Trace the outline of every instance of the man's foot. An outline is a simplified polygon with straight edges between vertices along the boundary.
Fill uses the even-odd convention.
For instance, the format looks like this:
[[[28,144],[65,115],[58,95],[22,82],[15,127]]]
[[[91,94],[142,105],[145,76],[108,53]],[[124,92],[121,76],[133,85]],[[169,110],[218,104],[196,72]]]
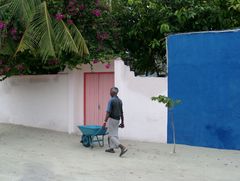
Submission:
[[[104,151],[110,153],[115,153],[114,149],[111,148],[106,150]]]
[[[121,152],[119,156],[120,156],[120,157],[124,155],[128,150],[125,146],[124,148],[121,148]]]

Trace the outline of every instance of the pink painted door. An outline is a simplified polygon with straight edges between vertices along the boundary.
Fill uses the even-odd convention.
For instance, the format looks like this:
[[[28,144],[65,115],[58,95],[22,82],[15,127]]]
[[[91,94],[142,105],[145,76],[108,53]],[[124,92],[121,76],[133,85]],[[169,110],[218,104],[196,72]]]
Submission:
[[[110,98],[110,90],[114,85],[114,75],[113,73],[111,74],[100,74],[99,77],[99,95],[98,99],[99,107],[99,113],[98,117],[101,122],[101,125],[105,117],[107,106],[107,104]]]
[[[95,74],[85,74],[85,95],[85,117],[85,124],[94,124],[97,119],[98,121],[98,103],[97,105],[98,97],[98,76]]]
[[[107,103],[110,97],[110,88],[114,86],[114,74],[112,73],[86,73],[85,76],[85,112],[84,110],[85,115],[84,116],[85,120],[84,120],[86,125],[102,125],[105,115],[106,111]]]

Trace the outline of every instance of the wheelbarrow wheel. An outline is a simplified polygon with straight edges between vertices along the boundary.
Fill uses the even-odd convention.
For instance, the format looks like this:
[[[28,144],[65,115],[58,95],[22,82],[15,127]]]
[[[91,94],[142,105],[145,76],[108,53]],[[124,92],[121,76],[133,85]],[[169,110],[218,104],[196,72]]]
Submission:
[[[90,147],[91,143],[90,144],[91,139],[90,141],[91,137],[84,135],[82,135],[81,144],[82,142],[83,146],[88,147]]]

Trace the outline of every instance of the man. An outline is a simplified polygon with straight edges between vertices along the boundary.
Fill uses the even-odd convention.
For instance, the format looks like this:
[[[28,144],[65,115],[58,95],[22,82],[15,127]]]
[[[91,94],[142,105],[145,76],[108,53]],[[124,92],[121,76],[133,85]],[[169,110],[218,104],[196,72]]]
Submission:
[[[124,128],[124,119],[122,106],[122,102],[117,95],[119,91],[117,87],[114,87],[110,89],[110,92],[111,98],[109,101],[107,107],[106,114],[104,122],[106,122],[104,124],[105,126],[108,121],[108,127],[109,137],[108,135],[109,146],[110,148],[106,150],[106,152],[113,153],[115,153],[114,149],[119,148],[121,149],[120,156],[119,154],[120,157],[127,152],[127,148],[120,143],[118,135],[118,128]],[[121,124],[119,124],[120,122],[120,118],[121,120]]]

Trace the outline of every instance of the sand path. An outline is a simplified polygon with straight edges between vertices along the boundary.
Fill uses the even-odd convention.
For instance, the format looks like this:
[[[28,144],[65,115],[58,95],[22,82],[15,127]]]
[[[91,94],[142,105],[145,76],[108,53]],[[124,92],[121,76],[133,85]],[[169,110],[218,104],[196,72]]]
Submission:
[[[119,150],[116,154],[105,153],[103,148],[97,146],[92,149],[83,147],[79,142],[79,136],[75,135],[46,130],[6,124],[0,124],[0,181],[139,181],[233,181],[240,181],[240,151],[222,150],[177,145],[177,154],[170,154],[173,145],[126,141],[122,142],[128,146],[129,150],[123,158],[118,158]]]

